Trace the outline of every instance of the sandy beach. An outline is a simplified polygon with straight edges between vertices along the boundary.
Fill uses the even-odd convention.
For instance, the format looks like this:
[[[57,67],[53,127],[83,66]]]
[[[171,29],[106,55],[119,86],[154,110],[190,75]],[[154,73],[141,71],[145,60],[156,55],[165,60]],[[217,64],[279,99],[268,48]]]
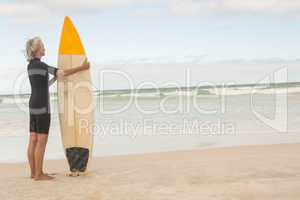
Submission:
[[[207,200],[214,199],[241,199],[245,200],[258,199],[266,200],[270,199],[287,200],[300,198],[300,192],[299,188],[300,182],[300,144],[281,144],[277,145],[266,145],[246,146],[171,152],[142,154],[138,155],[115,156],[94,158],[91,163],[90,172],[85,176],[74,178],[66,177],[67,165],[66,160],[50,160],[45,163],[46,171],[50,173],[57,173],[55,181],[37,182],[30,179],[26,163],[14,164],[0,164],[0,171],[1,180],[0,185],[0,199],[7,200],[28,200],[43,199],[47,200],[62,199],[78,200],[83,199],[95,200],[99,199],[111,200],[122,199],[131,200],[175,199],[196,200],[203,199]]]

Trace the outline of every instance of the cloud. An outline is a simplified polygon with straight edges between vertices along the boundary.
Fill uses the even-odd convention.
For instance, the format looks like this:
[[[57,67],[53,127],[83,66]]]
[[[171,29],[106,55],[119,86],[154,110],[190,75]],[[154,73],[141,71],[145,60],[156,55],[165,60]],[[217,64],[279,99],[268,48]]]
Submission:
[[[294,0],[252,0],[248,1],[236,0],[183,0],[185,1],[179,0],[170,0],[169,6],[171,13],[178,15],[193,15],[198,14],[221,13],[251,13],[274,14],[292,14],[297,15],[300,11],[300,1]]]
[[[163,0],[45,0],[41,1],[37,0],[16,0],[14,1],[6,1],[4,2],[0,1],[0,17],[5,17],[12,22],[20,24],[43,23],[54,17],[63,16],[65,15],[90,14],[100,13],[107,10],[116,8],[120,7],[131,6],[139,6],[148,7],[144,5],[152,5],[160,2]],[[134,9],[131,14],[137,15],[143,13],[143,10]],[[154,15],[151,11],[147,11],[144,15],[154,16],[158,15],[157,10]]]
[[[153,3],[161,1],[159,0],[45,0],[41,1],[33,0],[17,0],[9,3],[7,2],[0,2],[0,15],[7,15],[11,16],[16,15],[27,15],[34,14],[37,12],[65,13],[66,12],[81,12],[100,11],[104,9],[121,6],[124,6],[134,4],[138,4]]]
[[[247,1],[239,0],[45,0],[41,1],[33,0],[18,0],[14,1],[0,2],[0,16],[19,17],[27,17],[56,14],[65,14],[99,12],[117,7],[128,6],[148,5],[155,4],[162,7],[164,9],[159,9],[160,12],[168,12],[173,15],[198,15],[207,14],[230,13],[250,13],[273,14],[279,14],[300,17],[300,1],[296,0],[251,0]],[[143,10],[134,9],[133,11],[142,14]],[[146,13],[147,15],[151,16],[151,11]],[[157,12],[152,15],[157,17]]]
[[[31,3],[26,3],[19,2],[15,3],[0,3],[0,15],[9,16],[21,16],[34,14],[41,11],[41,13],[44,9],[39,5]]]
[[[136,0],[59,0],[45,0],[41,1],[31,0],[15,0],[17,1],[5,2],[0,2],[0,17],[6,17],[13,22],[22,23],[44,22],[48,19],[54,16],[61,15],[66,15],[82,13],[98,12],[103,10],[117,6],[123,6],[134,2]],[[145,2],[148,0],[143,0],[141,1]]]

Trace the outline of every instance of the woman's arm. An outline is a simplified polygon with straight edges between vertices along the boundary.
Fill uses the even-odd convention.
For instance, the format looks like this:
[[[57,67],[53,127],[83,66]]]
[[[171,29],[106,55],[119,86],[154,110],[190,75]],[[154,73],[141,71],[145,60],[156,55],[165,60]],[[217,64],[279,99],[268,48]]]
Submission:
[[[81,71],[89,69],[90,65],[88,61],[87,60],[86,58],[81,66],[80,66],[69,69],[64,70],[63,69],[64,73],[63,72],[64,76],[68,76],[76,73]]]
[[[56,80],[56,76],[55,76],[50,80],[48,81],[48,85],[51,86]]]

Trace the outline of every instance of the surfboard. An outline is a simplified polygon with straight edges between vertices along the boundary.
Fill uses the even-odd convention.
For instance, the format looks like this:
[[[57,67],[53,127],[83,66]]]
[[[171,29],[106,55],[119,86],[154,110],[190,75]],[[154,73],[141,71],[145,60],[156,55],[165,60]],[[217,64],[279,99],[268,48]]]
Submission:
[[[58,80],[57,95],[58,93],[58,107],[60,127],[62,141],[69,167],[71,172],[86,172],[92,156],[93,138],[92,128],[94,121],[93,98],[90,70],[81,71],[63,78],[62,80]],[[65,17],[62,29],[59,47],[58,58],[58,68],[63,70],[80,66],[87,57],[82,43],[78,33],[70,18],[69,17]]]

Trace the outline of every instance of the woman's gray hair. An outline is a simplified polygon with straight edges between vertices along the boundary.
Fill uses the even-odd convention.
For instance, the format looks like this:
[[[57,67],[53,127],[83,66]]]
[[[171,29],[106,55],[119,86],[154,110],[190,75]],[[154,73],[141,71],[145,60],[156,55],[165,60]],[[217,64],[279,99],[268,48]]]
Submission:
[[[29,61],[35,58],[35,55],[40,46],[40,45],[42,42],[41,38],[37,37],[34,37],[30,39],[26,42],[26,57],[27,61]]]

